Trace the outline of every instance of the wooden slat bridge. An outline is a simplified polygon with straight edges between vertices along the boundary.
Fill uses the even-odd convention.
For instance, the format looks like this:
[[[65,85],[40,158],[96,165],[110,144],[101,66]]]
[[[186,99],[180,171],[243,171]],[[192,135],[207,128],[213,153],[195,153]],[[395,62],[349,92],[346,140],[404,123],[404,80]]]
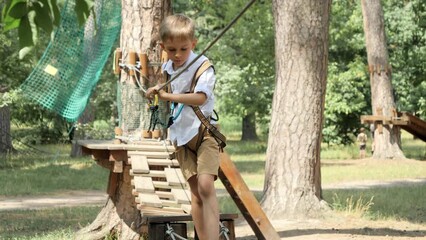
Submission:
[[[133,194],[142,218],[146,219],[148,235],[159,228],[164,229],[164,224],[154,225],[160,223],[178,221],[188,221],[192,219],[190,214],[190,192],[179,167],[177,160],[170,157],[175,148],[167,141],[161,141],[150,139],[146,139],[130,144],[115,144],[111,141],[89,140],[78,141],[84,152],[92,155],[96,159],[108,157],[114,165],[111,172],[118,173],[123,172],[123,165],[131,165],[130,172],[132,178]],[[276,240],[280,238],[256,199],[243,180],[228,154],[224,152],[220,154],[220,162],[219,177],[225,187],[258,239]],[[235,239],[234,226],[233,222],[238,214],[221,214],[221,220],[230,232],[230,239]],[[109,195],[112,190],[108,189]]]
[[[426,142],[426,122],[419,118],[409,113],[405,112],[398,112],[393,109],[391,116],[384,116],[381,111],[376,111],[380,114],[376,115],[361,115],[361,124],[373,124],[377,125],[380,134],[382,131],[382,125],[395,125],[399,126],[403,129],[422,140]]]

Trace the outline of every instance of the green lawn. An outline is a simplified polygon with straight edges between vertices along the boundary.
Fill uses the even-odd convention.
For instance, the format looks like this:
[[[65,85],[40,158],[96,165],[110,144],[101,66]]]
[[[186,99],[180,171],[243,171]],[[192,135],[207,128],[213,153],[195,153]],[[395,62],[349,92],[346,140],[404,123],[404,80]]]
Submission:
[[[0,159],[0,196],[4,197],[13,196],[31,196],[42,195],[71,190],[105,190],[109,172],[96,164],[90,157],[74,158],[69,157],[70,145],[53,145],[36,147],[46,153],[28,150],[25,154]],[[360,160],[353,159],[357,154],[357,146],[335,147],[324,146],[321,153],[322,159],[322,181],[323,185],[357,181],[374,180],[386,180],[410,178],[426,178],[425,143],[403,134],[403,147],[405,155],[418,160],[394,160],[384,162],[370,159]],[[377,219],[384,220],[388,219],[405,220],[417,223],[424,223],[426,219],[426,186],[377,188],[364,190],[323,190],[323,198],[337,211],[347,212],[371,219]],[[6,211],[0,213],[0,239],[71,239],[75,230],[93,221],[99,211],[100,207],[74,207],[53,209],[16,211]],[[238,140],[238,135],[231,136],[226,149],[250,188],[259,190],[263,189],[265,157],[267,145],[266,141],[242,142]],[[237,208],[228,195],[220,198],[221,211],[226,212],[238,212]],[[256,197],[260,199],[262,192],[256,191]],[[220,181],[217,181],[217,187],[222,188]]]

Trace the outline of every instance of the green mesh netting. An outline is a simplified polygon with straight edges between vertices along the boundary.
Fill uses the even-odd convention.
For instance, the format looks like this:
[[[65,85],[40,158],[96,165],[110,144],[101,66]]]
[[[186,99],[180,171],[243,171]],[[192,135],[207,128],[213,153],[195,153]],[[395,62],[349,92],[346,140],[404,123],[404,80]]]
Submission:
[[[95,16],[91,15],[83,27],[79,27],[76,15],[74,11],[75,4],[74,0],[66,1],[66,2],[61,14],[61,23],[56,31],[53,39],[49,44],[44,54],[33,71],[21,86],[24,94],[44,107],[57,113],[65,118],[68,122],[75,122],[83,112],[91,94],[99,79],[100,75],[118,35],[121,25],[121,4],[119,0],[96,0],[94,8]]]

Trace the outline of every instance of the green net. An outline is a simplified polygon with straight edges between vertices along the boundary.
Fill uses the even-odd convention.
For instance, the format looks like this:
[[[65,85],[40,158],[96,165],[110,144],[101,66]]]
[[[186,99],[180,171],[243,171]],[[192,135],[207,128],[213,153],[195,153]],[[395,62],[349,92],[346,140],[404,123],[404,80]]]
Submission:
[[[48,109],[53,111],[64,117],[68,122],[75,122],[83,112],[92,92],[95,87],[120,30],[121,24],[121,4],[119,0],[99,0],[95,1],[94,12],[88,19],[85,25],[81,28],[78,24],[77,17],[74,10],[75,4],[74,0],[66,1],[61,16],[61,23],[56,31],[53,39],[49,44],[44,54],[33,71],[21,86],[21,88],[26,96]]]

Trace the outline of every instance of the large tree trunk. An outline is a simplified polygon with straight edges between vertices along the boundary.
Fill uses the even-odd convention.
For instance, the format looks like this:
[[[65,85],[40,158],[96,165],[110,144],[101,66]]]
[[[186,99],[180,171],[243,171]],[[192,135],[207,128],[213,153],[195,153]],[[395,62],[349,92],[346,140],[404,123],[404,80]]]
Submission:
[[[82,151],[82,147],[76,142],[79,140],[84,140],[88,138],[86,138],[84,130],[80,129],[79,130],[77,126],[77,129],[72,129],[73,132],[71,137],[72,147],[70,155],[70,157],[80,157],[83,155]],[[83,125],[94,121],[95,117],[95,114],[92,106],[90,102],[86,106],[85,110],[78,120],[79,125]]]
[[[246,140],[258,140],[258,137],[256,131],[256,117],[255,113],[250,113],[246,115],[245,115],[242,120],[242,136],[241,140],[245,141]]]
[[[109,234],[116,236],[120,239],[132,240],[140,239],[141,216],[134,199],[132,195],[131,178],[129,174],[129,166],[125,166],[122,173],[116,173],[112,172],[112,168],[108,163],[108,156],[103,156],[102,161],[97,162],[111,170],[108,190],[109,194],[108,200],[105,206],[96,219],[91,225],[81,230],[78,235],[85,239],[102,239]],[[171,0],[165,0],[137,1],[129,0],[122,0],[122,27],[120,41],[120,47],[123,52],[122,57],[123,63],[129,64],[129,52],[133,51],[137,53],[147,53],[150,62],[160,62],[159,41],[159,26],[164,17],[171,13]],[[133,97],[139,99],[144,98],[143,94],[137,87],[134,76],[131,76],[128,71],[121,70],[121,74],[120,83],[122,95],[121,102],[121,126],[127,135],[140,134],[141,129],[149,119],[144,119],[142,111],[146,110],[145,106],[138,106],[142,102],[134,101],[123,101],[124,97]],[[150,79],[159,79],[161,71],[157,69],[150,69]],[[122,160],[126,161],[127,155],[123,153]],[[127,107],[126,104],[132,104]]]
[[[161,70],[161,65],[157,65],[162,62],[162,51],[159,45],[160,40],[159,27],[163,18],[171,13],[171,0],[163,0],[137,1],[123,0],[122,28],[120,40],[121,49],[123,50],[122,57],[124,63],[129,63],[129,53],[132,52],[147,54],[149,63],[156,66],[150,67],[148,75],[149,81],[141,77],[132,76],[128,71],[121,71],[120,85],[121,87],[121,107],[120,126],[123,130],[125,135],[129,135],[140,136],[141,131],[149,129],[149,119],[150,113],[147,108],[146,101],[144,94],[138,87],[137,78],[145,89],[156,84],[158,80],[162,79]],[[160,109],[165,109],[161,105]]]
[[[320,149],[326,85],[328,56],[328,31],[331,0],[319,0],[289,1],[273,0],[273,11],[275,22],[275,29],[276,85],[274,94],[267,153],[264,193],[262,205],[267,213],[274,218],[297,218],[316,217],[320,215],[324,206],[321,196]]]
[[[2,106],[4,107],[0,107],[0,155],[9,153],[9,152],[13,150],[13,148],[10,135],[10,111],[9,106]]]
[[[383,11],[379,0],[361,0],[364,24],[364,28],[370,75],[372,105],[373,115],[377,115],[392,116],[395,105],[391,81],[391,73],[388,61],[388,54],[385,33]],[[400,130],[398,126],[387,125],[379,126],[375,129],[374,140],[375,144],[373,158],[380,159],[384,159],[405,158],[401,149]]]

